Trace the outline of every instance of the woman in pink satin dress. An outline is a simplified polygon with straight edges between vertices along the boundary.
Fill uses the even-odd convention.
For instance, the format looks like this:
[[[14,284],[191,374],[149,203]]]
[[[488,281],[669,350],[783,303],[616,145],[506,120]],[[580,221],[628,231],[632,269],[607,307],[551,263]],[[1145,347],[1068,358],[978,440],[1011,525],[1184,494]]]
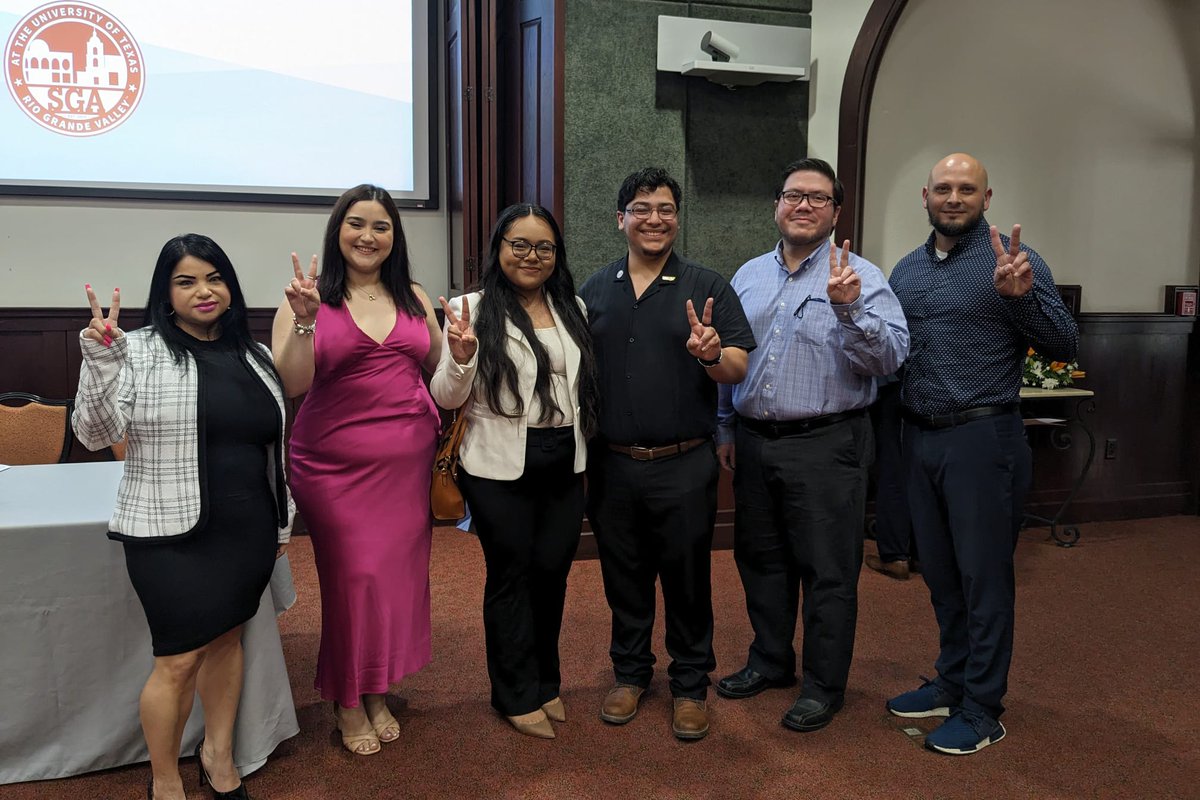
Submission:
[[[439,430],[439,416],[422,379],[422,368],[431,373],[439,360],[441,334],[427,295],[411,278],[407,248],[396,205],[384,189],[364,184],[347,191],[336,203],[326,229],[322,270],[318,278],[316,255],[307,274],[293,252],[294,275],[275,318],[272,339],[274,359],[288,396],[306,394],[292,429],[290,466],[292,493],[311,534],[322,598],[322,631],[315,684],[323,699],[332,700],[344,747],[356,755],[372,755],[400,736],[399,725],[385,703],[389,687],[431,661],[429,570],[431,523],[428,498],[432,463]]]

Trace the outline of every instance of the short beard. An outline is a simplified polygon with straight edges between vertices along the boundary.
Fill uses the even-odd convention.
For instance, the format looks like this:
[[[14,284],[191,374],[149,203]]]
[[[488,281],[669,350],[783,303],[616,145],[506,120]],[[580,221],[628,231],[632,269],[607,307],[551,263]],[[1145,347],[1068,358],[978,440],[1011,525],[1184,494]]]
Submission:
[[[810,245],[817,244],[828,239],[834,228],[830,227],[823,230],[819,230],[810,236],[802,237],[789,236],[781,232],[781,236],[786,244],[793,247],[805,247]]]
[[[959,222],[951,223],[939,223],[936,219],[933,211],[927,207],[927,215],[931,225],[937,233],[949,238],[956,238],[962,235],[976,225],[982,217],[982,212],[979,214]]]

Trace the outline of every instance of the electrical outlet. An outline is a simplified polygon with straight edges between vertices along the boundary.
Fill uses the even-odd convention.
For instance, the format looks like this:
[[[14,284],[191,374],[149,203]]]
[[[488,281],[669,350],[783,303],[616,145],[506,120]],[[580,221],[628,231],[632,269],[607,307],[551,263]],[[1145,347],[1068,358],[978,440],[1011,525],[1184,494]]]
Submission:
[[[1104,450],[1104,459],[1115,459],[1117,456],[1117,438],[1110,438],[1106,440]]]

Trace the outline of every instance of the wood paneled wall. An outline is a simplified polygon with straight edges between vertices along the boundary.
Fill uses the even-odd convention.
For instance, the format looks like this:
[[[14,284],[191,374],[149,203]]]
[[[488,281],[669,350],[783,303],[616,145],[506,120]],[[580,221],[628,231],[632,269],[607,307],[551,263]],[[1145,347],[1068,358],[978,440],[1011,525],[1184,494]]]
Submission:
[[[1098,445],[1092,469],[1065,521],[1081,522],[1196,512],[1200,486],[1200,422],[1196,401],[1200,383],[1200,331],[1195,330],[1195,319],[1157,314],[1082,314],[1080,318],[1081,342],[1079,361],[1088,376],[1079,386],[1095,390],[1095,411],[1087,416]],[[75,394],[80,363],[77,335],[89,315],[86,309],[0,309],[0,391],[26,391],[52,398],[67,398]],[[1045,430],[1031,429],[1030,438],[1035,451],[1035,485],[1030,498],[1030,512],[1049,516],[1066,496],[1086,457],[1085,441],[1079,436],[1070,450],[1055,449]],[[723,476],[719,495],[718,544],[730,541],[733,497],[728,476]],[[259,340],[268,342],[273,309],[255,309],[250,312],[251,329]],[[1067,416],[1074,408],[1074,403],[1036,409],[1041,416]],[[121,318],[123,327],[133,329],[141,324],[141,310],[125,309]],[[71,460],[90,460],[105,456],[90,454],[76,442]],[[1116,458],[1104,459],[1105,441],[1116,439]]]

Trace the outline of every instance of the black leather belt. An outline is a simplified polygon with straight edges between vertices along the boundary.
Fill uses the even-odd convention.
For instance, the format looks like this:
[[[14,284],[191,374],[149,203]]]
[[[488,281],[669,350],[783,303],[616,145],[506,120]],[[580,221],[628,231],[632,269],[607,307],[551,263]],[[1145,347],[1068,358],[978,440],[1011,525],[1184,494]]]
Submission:
[[[653,447],[646,447],[634,445],[628,446],[609,443],[608,448],[613,451],[622,454],[639,461],[651,461],[681,455],[704,444],[710,440],[706,438],[695,438],[678,443]]]
[[[758,420],[740,415],[737,418],[739,425],[761,436],[769,438],[776,438],[807,433],[813,430],[824,427],[860,416],[865,413],[865,409],[854,409],[854,410],[796,420],[780,421]]]
[[[901,414],[904,419],[920,428],[927,430],[943,429],[957,426],[978,419],[1012,413],[1018,409],[1018,404],[1002,404],[977,407],[950,413],[934,415],[919,415],[907,409],[902,409]]]

